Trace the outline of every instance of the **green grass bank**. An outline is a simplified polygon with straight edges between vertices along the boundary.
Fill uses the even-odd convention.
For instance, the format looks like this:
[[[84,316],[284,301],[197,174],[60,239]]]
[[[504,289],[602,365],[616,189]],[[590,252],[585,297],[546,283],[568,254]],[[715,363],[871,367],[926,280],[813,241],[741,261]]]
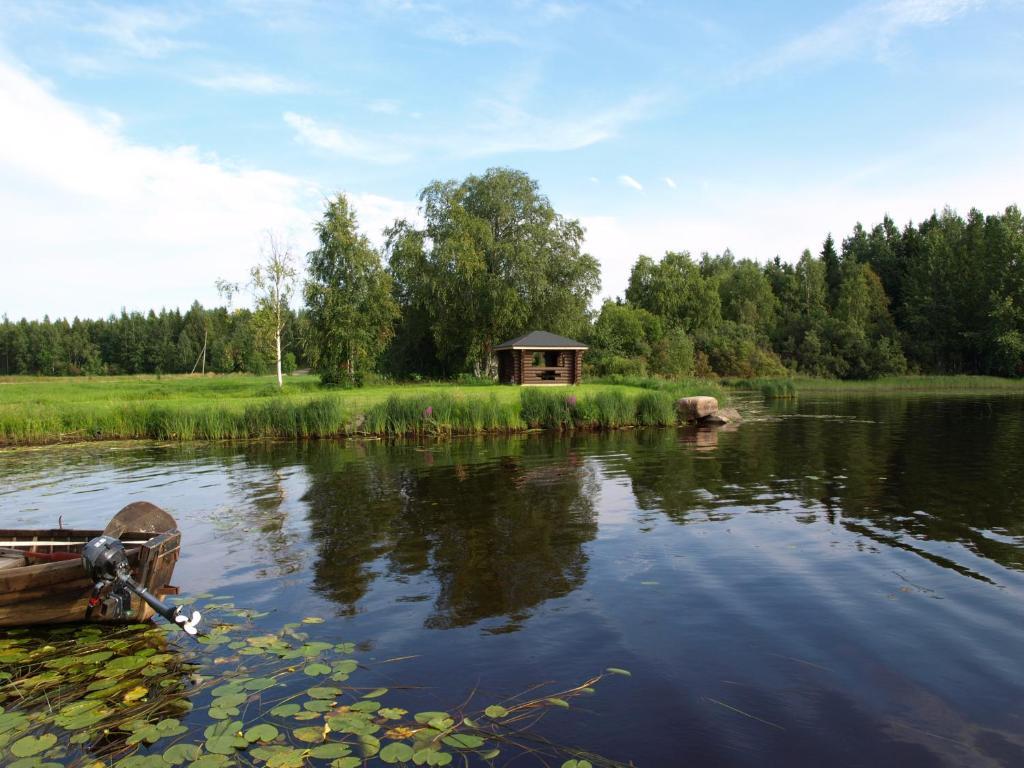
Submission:
[[[440,435],[520,431],[530,429],[606,429],[633,426],[675,424],[675,400],[685,395],[704,394],[724,397],[716,383],[693,380],[674,382],[639,379],[613,379],[567,388],[522,388],[502,385],[437,383],[381,385],[347,390],[322,389],[316,376],[289,376],[280,391],[274,378],[242,375],[202,376],[180,375],[72,378],[0,377],[0,444],[11,446],[94,440],[150,439],[165,440],[218,440],[268,438],[326,438],[357,435]]]
[[[795,397],[801,394],[869,395],[886,394],[927,394],[966,395],[984,393],[1024,394],[1024,379],[1014,379],[994,377],[958,375],[906,375],[866,380],[844,380],[804,377],[747,379],[722,379],[721,384],[727,390],[750,391],[759,392],[768,399],[782,399]]]

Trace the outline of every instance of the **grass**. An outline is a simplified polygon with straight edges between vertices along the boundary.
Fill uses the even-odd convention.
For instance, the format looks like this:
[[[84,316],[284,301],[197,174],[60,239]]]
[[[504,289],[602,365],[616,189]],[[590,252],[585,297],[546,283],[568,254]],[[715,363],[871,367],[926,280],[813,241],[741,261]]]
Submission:
[[[768,399],[779,399],[795,397],[799,393],[870,394],[901,393],[933,393],[956,394],[991,393],[1024,393],[1024,380],[982,376],[952,375],[905,375],[866,380],[843,380],[805,377],[723,380],[723,384],[728,388],[761,392]]]
[[[179,376],[69,377],[0,377],[0,444],[17,445],[104,439],[217,440],[261,438],[324,438],[356,434],[411,435],[517,431],[532,428],[558,429],[603,428],[674,423],[674,399],[691,394],[722,394],[716,384],[701,381],[603,380],[568,388],[524,388],[474,383],[426,383],[381,385],[349,390],[323,389],[315,376],[290,376],[280,392],[274,378],[239,375],[213,376]]]

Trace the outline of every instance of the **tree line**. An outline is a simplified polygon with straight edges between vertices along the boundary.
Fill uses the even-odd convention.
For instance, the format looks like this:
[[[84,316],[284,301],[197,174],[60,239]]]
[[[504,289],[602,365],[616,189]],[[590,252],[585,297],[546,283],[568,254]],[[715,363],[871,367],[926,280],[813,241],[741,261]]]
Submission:
[[[750,377],[793,374],[862,379],[910,371],[1024,376],[1024,220],[1016,206],[990,216],[973,209],[965,219],[949,209],[901,229],[888,217],[870,230],[858,225],[838,244],[829,234],[816,254],[807,249],[794,264],[777,258],[765,264],[732,256],[670,252],[658,260],[642,255],[634,263],[624,296],[591,308],[600,286],[600,265],[583,250],[584,227],[556,212],[535,181],[522,172],[500,167],[462,180],[434,181],[420,192],[420,222],[398,220],[384,232],[385,246],[378,250],[363,233],[344,194],[330,200],[315,227],[319,246],[309,253],[301,285],[302,306],[288,306],[299,277],[288,252],[277,248],[252,271],[253,308],[214,307],[129,313],[98,320],[3,321],[0,331],[0,373],[45,375],[211,371],[263,373],[275,368],[313,367],[325,383],[357,384],[375,375],[406,379],[493,375],[493,346],[532,329],[543,329],[585,341],[592,347],[585,360],[596,374]]]

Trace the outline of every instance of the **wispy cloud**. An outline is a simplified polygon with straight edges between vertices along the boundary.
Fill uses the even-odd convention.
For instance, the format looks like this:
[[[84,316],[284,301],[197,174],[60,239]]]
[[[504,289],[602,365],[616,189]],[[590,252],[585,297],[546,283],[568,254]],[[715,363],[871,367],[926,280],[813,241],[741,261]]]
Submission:
[[[332,153],[373,163],[395,163],[408,159],[408,153],[394,149],[399,145],[386,138],[368,138],[351,133],[345,132],[334,126],[324,125],[311,117],[287,111],[283,116],[284,121],[295,131],[296,137],[300,142]]]
[[[305,92],[309,90],[307,85],[280,76],[257,72],[236,72],[196,78],[191,82],[204,88],[220,91],[241,91],[256,94],[266,95]]]
[[[383,114],[397,114],[400,109],[400,103],[393,99],[379,98],[370,102],[368,109],[372,112]]]
[[[402,162],[424,153],[442,153],[458,157],[478,157],[523,152],[546,152],[575,150],[613,138],[628,124],[646,117],[655,99],[642,94],[603,109],[585,106],[551,115],[530,111],[515,101],[483,100],[474,105],[475,120],[468,122],[462,121],[457,125],[424,125],[420,132],[398,132],[387,135],[360,133],[322,122],[310,116],[287,112],[283,117],[301,142],[330,152],[371,162],[388,163]]]
[[[579,149],[616,137],[626,125],[646,118],[657,99],[648,93],[631,97],[620,103],[601,108],[583,106],[556,114],[539,114],[510,101],[484,100],[477,105],[477,112],[481,117],[478,122],[460,135],[454,148],[461,148],[461,153],[471,156],[523,151],[562,151]]]
[[[677,184],[673,178],[665,176],[663,179],[666,185],[667,186],[672,189],[677,189]]]
[[[769,75],[784,69],[802,64],[846,58],[870,48],[881,55],[897,36],[909,30],[943,24],[985,4],[986,0],[888,0],[859,5],[847,11],[831,21],[780,45],[758,59],[740,68],[735,74],[736,80]]]
[[[87,30],[106,38],[124,52],[140,58],[159,58],[179,49],[191,47],[190,43],[179,38],[175,35],[194,21],[190,15],[165,12],[157,8],[129,7],[101,7],[98,20],[86,26]]]
[[[620,175],[618,178],[619,183],[624,186],[639,191],[643,191],[644,187],[641,183],[631,176],[627,175]]]

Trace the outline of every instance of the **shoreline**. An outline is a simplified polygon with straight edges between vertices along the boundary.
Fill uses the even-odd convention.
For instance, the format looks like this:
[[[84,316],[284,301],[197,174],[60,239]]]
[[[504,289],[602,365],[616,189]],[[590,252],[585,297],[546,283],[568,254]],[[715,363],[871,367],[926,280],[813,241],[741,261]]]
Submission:
[[[540,429],[556,431],[674,425],[680,421],[676,403],[680,398],[695,394],[723,395],[716,384],[700,382],[650,382],[645,386],[596,383],[576,387],[518,388],[494,386],[402,385],[365,390],[317,391],[304,390],[263,393],[259,379],[248,381],[250,391],[228,396],[198,388],[191,398],[172,391],[178,386],[196,389],[194,378],[168,382],[166,378],[154,384],[154,392],[116,400],[118,382],[91,382],[93,399],[73,401],[74,383],[59,382],[46,398],[48,382],[29,382],[23,402],[0,404],[0,448],[125,440],[202,441],[269,439],[336,439],[350,437],[406,437],[517,433]]]

